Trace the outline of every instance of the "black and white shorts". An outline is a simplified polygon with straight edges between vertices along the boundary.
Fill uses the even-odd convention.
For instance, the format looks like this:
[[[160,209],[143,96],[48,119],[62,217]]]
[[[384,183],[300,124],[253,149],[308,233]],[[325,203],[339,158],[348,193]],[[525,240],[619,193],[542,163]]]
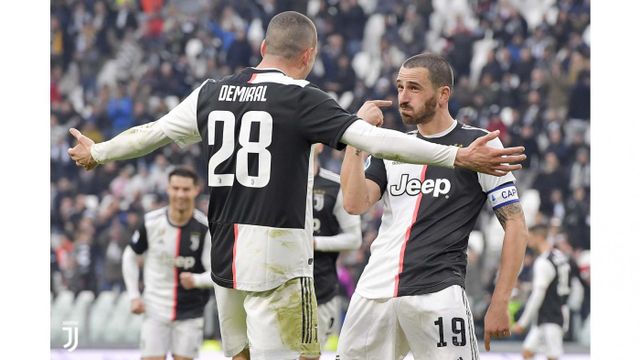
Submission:
[[[415,359],[444,360],[458,359],[471,360],[479,359],[478,345],[476,340],[472,316],[464,290],[459,286],[455,285],[431,294],[382,299],[366,299],[355,293],[352,297],[340,335],[337,360],[379,359],[402,359],[411,351]]]

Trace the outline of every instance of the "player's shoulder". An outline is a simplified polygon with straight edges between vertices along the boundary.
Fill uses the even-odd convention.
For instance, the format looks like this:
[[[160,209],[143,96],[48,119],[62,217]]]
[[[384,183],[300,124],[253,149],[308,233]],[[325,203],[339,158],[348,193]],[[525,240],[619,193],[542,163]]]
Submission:
[[[193,217],[197,222],[206,227],[208,227],[208,219],[206,215],[201,211],[198,209],[194,209]]]
[[[339,185],[340,183],[340,175],[329,170],[323,168],[319,168],[318,176],[331,182],[335,183]]]
[[[166,216],[167,208],[166,206],[144,213],[144,220],[145,224],[147,224],[155,222],[162,219]]]

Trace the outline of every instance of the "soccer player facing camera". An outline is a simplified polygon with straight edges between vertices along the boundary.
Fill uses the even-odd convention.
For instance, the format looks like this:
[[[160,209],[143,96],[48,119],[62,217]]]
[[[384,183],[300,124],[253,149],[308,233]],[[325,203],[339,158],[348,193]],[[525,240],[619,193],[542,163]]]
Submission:
[[[384,359],[400,359],[411,350],[416,359],[479,359],[472,316],[464,288],[467,261],[466,252],[469,235],[487,198],[505,231],[499,274],[491,302],[485,317],[485,348],[489,350],[490,338],[509,336],[508,301],[522,263],[526,246],[527,231],[515,184],[515,178],[511,173],[500,176],[484,174],[466,169],[437,167],[371,157],[365,166],[365,154],[359,150],[348,146],[342,167],[341,178],[345,209],[352,214],[362,214],[382,198],[384,211],[378,235],[371,245],[371,255],[352,297],[339,340],[338,352],[340,360],[377,358]],[[488,131],[459,123],[449,114],[448,103],[453,87],[453,71],[444,58],[433,54],[419,54],[404,61],[397,78],[398,104],[403,123],[418,127],[408,135],[423,141],[463,147],[483,139]],[[488,141],[489,147],[502,148],[500,141],[496,138]]]

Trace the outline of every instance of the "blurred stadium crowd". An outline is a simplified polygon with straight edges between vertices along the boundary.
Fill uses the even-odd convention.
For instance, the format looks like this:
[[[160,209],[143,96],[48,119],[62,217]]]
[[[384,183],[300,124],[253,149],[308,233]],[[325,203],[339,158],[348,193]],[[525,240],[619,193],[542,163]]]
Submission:
[[[319,58],[309,80],[332,93],[342,106],[355,112],[366,99],[396,99],[395,74],[404,58],[428,50],[445,55],[454,68],[456,79],[450,111],[460,121],[491,130],[500,129],[503,145],[525,145],[528,157],[523,170],[516,173],[528,224],[546,224],[554,244],[574,258],[585,286],[569,301],[574,315],[569,338],[577,340],[588,327],[589,305],[590,191],[590,85],[590,0],[431,0],[309,0],[51,0],[51,154],[51,289],[53,296],[63,289],[82,291],[122,290],[121,255],[144,212],[164,204],[168,171],[175,165],[190,166],[204,179],[203,160],[197,145],[181,150],[175,145],[167,146],[141,159],[108,164],[90,172],[78,169],[66,154],[73,141],[67,130],[74,126],[97,142],[108,139],[126,128],[158,119],[207,78],[220,78],[241,68],[259,63],[259,47],[269,19],[279,11],[294,10],[310,15],[319,33]],[[488,206],[470,239],[467,286],[480,336],[485,308],[491,294],[503,233]],[[363,217],[364,244],[360,250],[341,255],[340,276],[346,299],[350,296],[368,257],[368,248],[380,224],[381,208],[374,209]],[[530,269],[535,255],[528,254],[512,306],[515,316],[526,300],[530,286]],[[320,158],[324,167],[339,173],[342,154],[327,148]],[[385,127],[405,130],[396,109],[385,110]],[[205,196],[197,206],[206,212]]]

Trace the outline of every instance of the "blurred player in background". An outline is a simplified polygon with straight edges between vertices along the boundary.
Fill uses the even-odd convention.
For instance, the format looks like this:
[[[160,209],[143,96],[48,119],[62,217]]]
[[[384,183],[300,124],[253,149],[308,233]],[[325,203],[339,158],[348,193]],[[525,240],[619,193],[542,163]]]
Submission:
[[[336,264],[340,251],[355,250],[362,245],[361,216],[348,214],[343,207],[342,195],[339,175],[320,167],[317,161],[317,155],[323,151],[323,145],[316,144],[313,151],[316,155],[313,194],[314,242],[314,281],[318,307],[318,338],[321,348],[331,333],[339,334],[340,324],[341,299],[339,295],[339,285]]]
[[[522,314],[512,330],[515,334],[521,334],[531,323],[531,328],[523,343],[523,359],[533,359],[536,353],[544,353],[549,360],[557,360],[563,353],[563,339],[564,333],[568,328],[569,310],[566,304],[571,290],[571,264],[566,254],[555,248],[547,239],[548,231],[545,225],[536,225],[529,230],[530,234],[528,246],[538,254],[533,266],[533,283],[532,290]]]
[[[465,148],[428,143],[399,132],[372,126],[382,122],[381,106],[391,106],[391,101],[369,101],[362,106],[356,115],[346,112],[327,94],[305,80],[312,68],[318,51],[316,27],[308,17],[288,10],[272,18],[261,46],[262,61],[254,68],[247,68],[220,81],[207,80],[161,119],[126,130],[111,140],[97,144],[74,128],[70,131],[79,143],[68,152],[77,165],[89,170],[104,162],[142,156],[173,141],[183,146],[201,141],[207,158],[207,182],[210,192],[209,221],[212,238],[212,275],[215,285],[224,353],[237,359],[261,359],[291,359],[300,356],[318,358],[316,299],[313,289],[313,238],[312,193],[313,173],[311,145],[320,142],[341,150],[346,143],[379,156],[411,163],[428,164],[450,168],[462,167],[503,175],[522,166],[507,164],[524,161],[523,148],[496,149],[485,145],[486,141],[498,136],[496,131]]]
[[[499,275],[490,305],[485,316],[485,348],[489,350],[490,337],[504,337],[509,335],[509,320],[507,305],[524,257],[526,246],[527,230],[513,175],[493,176],[467,170],[416,165],[370,157],[365,170],[362,151],[348,147],[343,161],[341,177],[345,208],[352,214],[363,214],[382,198],[384,211],[378,235],[371,245],[371,256],[352,296],[339,340],[338,351],[341,360],[377,358],[384,359],[400,359],[411,350],[416,359],[478,359],[479,355],[473,327],[473,319],[464,289],[467,260],[466,254],[469,236],[483,207],[488,199],[505,231]],[[416,125],[418,129],[408,134],[419,139],[447,145],[466,146],[484,136],[488,131],[458,123],[449,113],[448,103],[453,87],[453,70],[443,57],[432,54],[420,54],[406,60],[399,71],[397,82],[399,110],[404,124]],[[503,148],[499,139],[492,139],[488,146]]]
[[[131,300],[131,312],[144,315],[141,332],[140,347],[143,359],[152,360],[165,359],[167,353],[171,353],[175,360],[186,360],[196,358],[203,339],[203,310],[208,300],[213,283],[210,276],[210,254],[211,244],[206,215],[195,208],[195,199],[199,191],[197,175],[193,171],[183,168],[178,168],[169,173],[169,183],[167,191],[169,202],[168,206],[149,212],[144,217],[144,222],[134,234],[123,255],[123,274],[128,294]],[[143,272],[144,289],[142,297],[138,287],[139,273],[137,255],[144,261]]]

